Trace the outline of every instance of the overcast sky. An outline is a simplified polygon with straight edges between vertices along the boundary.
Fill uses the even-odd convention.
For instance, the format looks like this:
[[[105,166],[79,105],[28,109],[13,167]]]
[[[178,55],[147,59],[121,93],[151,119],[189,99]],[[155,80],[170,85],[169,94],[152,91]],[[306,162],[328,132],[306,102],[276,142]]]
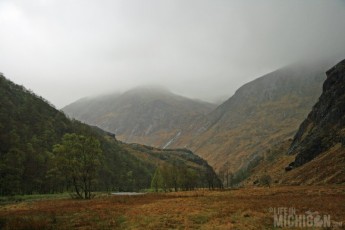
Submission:
[[[162,85],[170,88],[173,92],[194,98],[198,98],[210,101],[226,96],[231,96],[242,84],[287,64],[303,58],[325,56],[335,53],[340,54],[345,50],[345,0],[176,0],[0,0],[0,72],[16,83],[21,84],[47,99],[59,108],[85,96],[126,90],[139,85]]]

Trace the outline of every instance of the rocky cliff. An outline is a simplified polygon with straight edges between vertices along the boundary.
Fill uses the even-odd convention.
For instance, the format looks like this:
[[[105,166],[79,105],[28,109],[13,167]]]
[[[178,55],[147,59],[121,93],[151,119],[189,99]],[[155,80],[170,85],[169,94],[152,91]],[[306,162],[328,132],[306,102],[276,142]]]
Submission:
[[[345,59],[326,72],[327,78],[323,85],[323,92],[319,99],[308,116],[300,126],[300,127],[294,138],[289,150],[289,154],[297,154],[294,162],[291,166],[296,167],[300,166],[310,161],[320,154],[328,150],[339,143],[340,144],[345,145]]]

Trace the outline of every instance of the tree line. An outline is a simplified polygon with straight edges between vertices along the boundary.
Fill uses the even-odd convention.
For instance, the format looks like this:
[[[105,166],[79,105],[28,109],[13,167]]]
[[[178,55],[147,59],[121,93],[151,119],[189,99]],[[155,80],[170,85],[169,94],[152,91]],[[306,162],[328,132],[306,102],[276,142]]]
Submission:
[[[212,189],[221,187],[221,184],[217,176],[213,172],[206,169],[197,169],[190,167],[185,164],[177,162],[173,162],[171,165],[166,163],[156,168],[155,172],[152,178],[151,185],[151,189],[156,192],[162,191],[167,192],[175,191],[176,192],[181,190],[184,191],[189,191],[193,190],[197,188],[207,188]]]

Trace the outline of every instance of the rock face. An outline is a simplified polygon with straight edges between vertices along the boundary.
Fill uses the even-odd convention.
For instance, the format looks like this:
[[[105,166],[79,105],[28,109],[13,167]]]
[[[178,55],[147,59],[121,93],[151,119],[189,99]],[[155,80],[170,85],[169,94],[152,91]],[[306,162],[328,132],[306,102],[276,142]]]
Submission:
[[[344,147],[345,143],[345,59],[326,72],[327,78],[323,85],[323,92],[318,101],[314,106],[312,110],[302,124],[297,132],[289,149],[289,154],[297,154],[293,166],[296,167],[300,166],[310,161],[320,154],[328,150],[340,142]]]

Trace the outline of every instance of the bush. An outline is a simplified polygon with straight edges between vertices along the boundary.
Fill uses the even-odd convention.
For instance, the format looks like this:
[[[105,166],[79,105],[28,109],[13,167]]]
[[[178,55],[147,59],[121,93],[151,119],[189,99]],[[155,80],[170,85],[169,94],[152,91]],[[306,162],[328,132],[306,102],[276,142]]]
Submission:
[[[265,174],[266,175],[262,175],[259,180],[259,181],[261,185],[270,187],[271,183],[272,183],[272,179],[269,175]]]

